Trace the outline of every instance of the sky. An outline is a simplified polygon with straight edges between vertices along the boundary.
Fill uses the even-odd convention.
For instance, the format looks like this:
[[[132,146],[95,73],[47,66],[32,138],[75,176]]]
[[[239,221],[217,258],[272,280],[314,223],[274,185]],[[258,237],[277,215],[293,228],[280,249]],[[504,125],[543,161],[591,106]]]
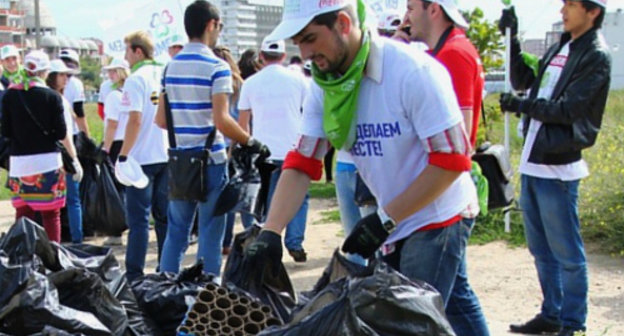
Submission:
[[[127,17],[132,15],[133,10],[152,0],[43,0],[55,19],[59,35],[73,37],[92,37],[101,38],[104,33],[101,25],[105,26],[115,18],[120,16]],[[560,11],[562,0],[515,0],[516,11],[520,22],[520,31],[524,33],[524,38],[543,38],[546,31],[550,30],[552,24],[560,20]],[[500,0],[458,0],[459,7],[464,10],[469,10],[478,6],[483,10],[487,20],[493,21],[499,18],[503,6]],[[608,11],[614,11],[619,8],[624,9],[624,0],[608,0]],[[192,0],[180,0],[182,7]],[[281,0],[254,0],[260,2],[273,2]]]

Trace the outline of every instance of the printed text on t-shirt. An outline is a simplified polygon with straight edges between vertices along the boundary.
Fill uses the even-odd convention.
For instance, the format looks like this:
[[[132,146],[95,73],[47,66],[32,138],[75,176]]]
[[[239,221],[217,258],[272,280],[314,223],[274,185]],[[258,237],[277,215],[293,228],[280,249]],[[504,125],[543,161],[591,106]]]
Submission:
[[[356,141],[351,150],[352,155],[364,157],[369,156],[376,156],[380,157],[384,155],[381,139],[391,138],[401,135],[401,130],[398,122],[392,123],[381,123],[359,124],[356,127]]]

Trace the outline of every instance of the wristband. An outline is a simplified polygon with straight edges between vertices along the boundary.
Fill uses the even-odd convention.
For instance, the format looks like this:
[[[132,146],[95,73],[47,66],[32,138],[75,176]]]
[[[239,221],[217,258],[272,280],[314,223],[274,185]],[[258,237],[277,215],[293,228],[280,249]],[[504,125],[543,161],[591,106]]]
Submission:
[[[384,209],[380,206],[377,211],[377,214],[379,217],[383,227],[388,233],[392,233],[395,230],[396,226],[396,222],[386,213]]]
[[[125,155],[119,155],[118,157],[118,161],[120,162],[124,162],[127,161],[127,156]]]

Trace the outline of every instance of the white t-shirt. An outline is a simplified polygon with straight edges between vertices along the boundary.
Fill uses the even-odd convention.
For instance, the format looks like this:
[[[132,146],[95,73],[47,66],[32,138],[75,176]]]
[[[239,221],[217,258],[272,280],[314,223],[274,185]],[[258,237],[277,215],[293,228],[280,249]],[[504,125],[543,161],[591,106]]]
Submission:
[[[358,100],[356,142],[350,152],[357,169],[381,206],[385,206],[392,201],[417,179],[428,164],[429,156],[422,141],[462,122],[462,117],[449,75],[445,68],[431,57],[402,43],[381,38],[372,38],[366,76],[362,82]],[[464,172],[440,197],[398,224],[397,228],[385,243],[389,244],[405,238],[415,231],[427,225],[448,220],[462,213],[476,196],[476,190],[468,172]],[[325,138],[322,122],[323,118],[323,90],[314,82],[304,105],[304,117],[301,130],[304,135]]]
[[[113,83],[110,79],[106,79],[106,80],[102,82],[99,89],[99,93],[98,102],[101,103],[105,104],[106,99],[109,94],[114,90],[113,87]]]
[[[118,122],[117,128],[113,140],[115,141],[124,139],[128,116],[128,113],[121,113],[123,108],[121,104],[122,100],[122,90],[114,90],[108,94],[104,103],[105,127],[108,125],[108,120],[112,120]]]
[[[287,152],[291,150],[297,140],[302,118],[302,107],[309,84],[303,75],[295,72],[283,66],[274,64],[265,67],[261,71],[250,77],[243,84],[238,105],[239,111],[246,110],[251,110],[253,121],[252,135],[268,146],[271,152],[271,160],[284,160]]]
[[[167,162],[167,137],[165,131],[157,126],[154,122],[157,108],[159,95],[161,91],[160,83],[162,76],[162,67],[157,65],[145,64],[128,77],[124,84],[122,98],[122,113],[127,114],[130,112],[138,112],[142,114],[142,120],[137,140],[128,155],[132,157],[141,165],[146,165]]]
[[[84,86],[81,80],[75,76],[71,76],[68,81],[64,90],[63,96],[64,96],[73,108],[73,104],[77,102],[84,102],[85,100]],[[75,121],[68,125],[68,130],[71,129],[69,125],[73,125],[73,134],[79,133],[78,127]]]
[[[526,139],[521,156],[519,171],[523,174],[536,177],[550,179],[557,179],[565,181],[571,181],[580,179],[589,176],[589,171],[586,162],[582,159],[572,163],[561,165],[552,165],[529,163],[529,157],[534,145],[537,134],[542,125],[541,121],[531,119],[530,121]],[[568,58],[570,43],[567,43],[551,61],[546,70],[543,77],[538,94],[538,98],[550,99],[559,79]]]

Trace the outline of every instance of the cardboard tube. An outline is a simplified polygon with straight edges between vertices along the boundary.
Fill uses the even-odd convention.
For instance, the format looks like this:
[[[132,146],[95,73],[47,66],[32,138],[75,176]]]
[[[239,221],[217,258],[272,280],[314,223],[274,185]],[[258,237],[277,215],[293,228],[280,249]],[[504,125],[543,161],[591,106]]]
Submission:
[[[233,330],[237,330],[242,328],[244,323],[243,319],[237,316],[230,316],[227,321],[227,325],[231,327]]]
[[[238,294],[234,293],[230,293],[228,296],[229,299],[234,303],[238,303],[240,300],[240,296]]]
[[[272,310],[269,306],[265,305],[262,305],[260,309],[264,314],[268,316],[272,315]]]
[[[218,287],[217,285],[211,282],[207,283],[204,288],[206,289],[205,290],[212,292],[216,291]]]
[[[199,323],[206,325],[210,324],[209,323],[209,319],[207,317],[203,317],[199,319]]]
[[[245,297],[241,297],[239,301],[240,304],[245,305],[249,305],[250,301],[249,299]]]
[[[230,335],[232,331],[232,328],[228,326],[223,326],[220,330],[220,335]]]
[[[219,296],[225,296],[229,293],[228,292],[225,288],[219,287],[216,290],[216,294]]]
[[[221,309],[216,308],[210,311],[210,318],[214,321],[221,322],[226,320],[227,315],[225,311]]]
[[[236,336],[244,336],[244,332],[241,330],[237,330],[233,332],[233,335]]]
[[[225,310],[229,310],[232,305],[232,302],[226,297],[219,297],[215,302],[216,307]]]
[[[266,316],[259,310],[251,310],[249,314],[249,319],[254,323],[261,324],[265,322],[266,320]]]
[[[197,332],[201,333],[205,332],[207,328],[203,325],[202,324],[198,324],[194,327]]]
[[[186,327],[191,328],[197,323],[197,321],[192,319],[187,319],[184,323]]]
[[[249,306],[250,306],[251,309],[260,309],[261,305],[259,303],[255,302],[251,302]]]
[[[209,291],[205,290],[203,290],[199,293],[198,297],[198,301],[205,304],[209,305],[215,302],[215,297],[214,292]]]
[[[260,327],[258,324],[254,323],[249,323],[244,326],[244,330],[245,334],[249,334],[254,335],[258,334],[260,331]]]
[[[198,319],[198,316],[196,312],[190,311],[192,312],[189,312],[187,316],[189,320],[194,320]]]
[[[217,331],[215,330],[210,329],[205,332],[205,335],[210,336],[217,336],[219,335]]]
[[[217,322],[212,322],[209,324],[209,328],[215,330],[219,330],[221,327],[221,323]]]
[[[178,330],[178,332],[183,333],[189,334],[190,333],[190,329],[186,327],[180,327]]]
[[[274,317],[271,317],[267,319],[265,323],[267,327],[274,326],[278,326],[282,324],[279,319],[278,319]]]
[[[245,317],[249,312],[249,310],[244,305],[240,304],[237,304],[232,307],[232,313],[237,316],[241,317]]]
[[[203,315],[207,313],[208,313],[208,305],[200,302],[199,303],[195,303],[191,309],[199,315]]]

